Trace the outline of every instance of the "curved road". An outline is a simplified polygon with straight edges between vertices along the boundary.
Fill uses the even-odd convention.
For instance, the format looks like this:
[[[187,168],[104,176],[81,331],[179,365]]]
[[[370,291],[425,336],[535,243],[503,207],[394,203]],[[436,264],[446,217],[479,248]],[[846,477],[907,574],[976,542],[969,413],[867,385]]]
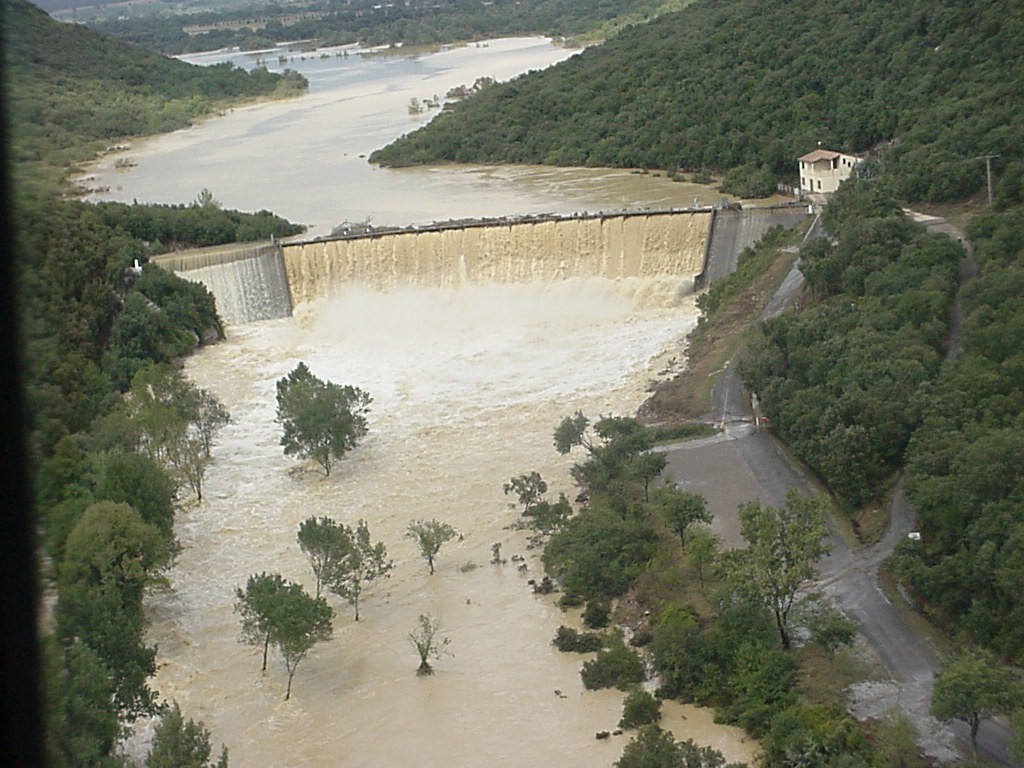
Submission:
[[[881,717],[890,707],[899,706],[917,726],[922,751],[941,762],[955,762],[970,753],[969,733],[965,723],[940,724],[929,715],[933,676],[939,667],[939,654],[925,633],[919,632],[909,620],[907,608],[894,606],[877,579],[879,566],[916,526],[916,515],[905,498],[901,481],[894,490],[889,527],[881,541],[871,547],[854,550],[833,524],[831,528],[832,552],[819,563],[820,576],[815,587],[829,595],[848,615],[859,623],[862,635],[892,680],[863,685],[854,693],[852,707],[859,716]],[[763,502],[781,506],[790,487],[808,494],[819,490],[804,469],[790,459],[782,444],[768,433],[755,430],[748,400],[731,361],[715,391],[716,411],[713,418],[725,427],[718,437],[667,447],[667,473],[681,484],[719,489],[720,502],[733,502],[736,490],[720,494],[722,474],[705,480],[699,474],[717,469],[730,473],[729,487],[746,483],[745,490]],[[1007,749],[1013,731],[1000,720],[984,720],[978,734],[978,756],[999,765],[1016,766]],[[961,233],[942,220],[914,216],[931,230],[941,232],[964,243],[966,252],[960,270],[961,286],[976,274],[972,248]],[[804,280],[795,266],[766,309],[766,315],[778,314],[799,291]],[[953,310],[949,358],[959,354],[961,310],[959,300]],[[726,544],[736,537],[736,520],[723,522]]]

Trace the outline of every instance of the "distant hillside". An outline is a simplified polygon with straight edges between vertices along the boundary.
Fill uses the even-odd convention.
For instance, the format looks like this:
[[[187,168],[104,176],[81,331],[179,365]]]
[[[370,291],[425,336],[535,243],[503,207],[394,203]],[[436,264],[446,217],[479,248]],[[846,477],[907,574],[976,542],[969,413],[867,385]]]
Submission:
[[[553,68],[492,88],[440,115],[427,126],[373,154],[371,161],[394,166],[444,161],[489,162],[724,170],[751,163],[784,178],[795,175],[795,159],[819,144],[856,153],[878,147],[907,200],[956,200],[984,185],[985,167],[979,155],[999,154],[1001,164],[1020,157],[1024,122],[1019,91],[1024,78],[1024,7],[1012,0],[792,0],[702,0],[679,12],[633,28]]]
[[[33,172],[53,173],[87,157],[89,144],[173,130],[230,103],[262,96],[284,95],[305,89],[305,79],[294,73],[283,76],[260,70],[251,74],[229,65],[201,68],[138,49],[79,26],[59,23],[25,0],[4,0],[3,40],[12,162],[19,167],[27,163]]]

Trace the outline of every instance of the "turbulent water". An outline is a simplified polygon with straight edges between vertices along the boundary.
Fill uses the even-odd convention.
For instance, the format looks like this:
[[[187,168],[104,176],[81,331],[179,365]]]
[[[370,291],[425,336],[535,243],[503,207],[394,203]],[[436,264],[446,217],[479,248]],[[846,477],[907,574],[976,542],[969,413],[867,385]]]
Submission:
[[[557,491],[569,491],[566,460],[553,451],[552,432],[561,417],[580,409],[591,415],[632,412],[642,395],[654,358],[681,354],[679,340],[693,324],[692,300],[681,296],[679,279],[616,281],[596,279],[527,287],[512,285],[381,293],[355,292],[326,303],[299,306],[297,318],[235,328],[228,341],[190,360],[188,371],[196,382],[222,397],[235,419],[218,442],[204,503],[183,513],[178,532],[185,551],[172,574],[173,592],[152,602],[153,640],[160,646],[158,688],[230,746],[233,764],[268,766],[443,766],[462,765],[601,766],[616,761],[628,736],[598,742],[594,732],[614,729],[621,714],[621,692],[584,692],[579,678],[580,656],[559,653],[549,644],[559,624],[579,621],[558,611],[553,598],[534,596],[526,581],[541,574],[536,551],[529,551],[501,485],[518,473],[539,469]],[[283,701],[287,674],[278,658],[261,677],[259,653],[240,645],[232,592],[253,573],[272,570],[312,587],[312,576],[295,539],[298,524],[309,515],[327,515],[351,525],[363,517],[397,562],[391,578],[368,589],[358,624],[339,600],[334,640],[316,647],[298,669],[291,701]],[[326,479],[282,455],[274,412],[274,383],[301,359],[319,376],[361,387],[372,394],[371,433]],[[674,706],[666,723],[680,736],[716,745],[732,759],[751,757],[739,731],[712,725],[707,714]],[[416,677],[417,657],[407,638],[421,612],[438,616],[452,644],[431,678]],[[411,519],[435,517],[453,524],[463,536],[442,549],[434,577],[403,534]],[[490,564],[492,543],[502,543],[502,556],[524,555],[528,570]]]
[[[567,476],[572,457],[557,456],[551,434],[561,418],[579,409],[591,416],[634,413],[655,373],[683,360],[682,340],[696,319],[688,273],[650,277],[577,277],[546,283],[342,290],[304,292],[291,318],[228,327],[228,339],[188,360],[188,375],[223,400],[234,418],[218,439],[202,502],[183,509],[176,528],[184,549],[170,576],[172,590],[150,598],[151,641],[159,647],[156,689],[210,729],[215,746],[226,743],[235,766],[576,766],[611,766],[630,736],[597,740],[594,733],[616,728],[624,696],[616,691],[584,692],[580,679],[581,656],[558,653],[550,644],[559,624],[579,621],[531,591],[527,580],[542,576],[536,550],[529,550],[502,487],[512,476],[537,469],[551,483],[550,495],[575,494]],[[354,158],[402,131],[409,94],[438,91],[488,73],[478,48],[440,59],[386,60],[348,90],[331,90],[311,77],[311,94],[291,104],[242,111],[133,151],[139,165],[119,177],[121,199],[185,201],[206,185],[228,206],[271,209],[319,226],[373,215],[375,222],[404,223],[440,218],[649,205],[655,207],[692,204],[692,190],[666,181],[620,173],[547,169],[429,169],[406,174],[376,173]],[[313,514],[352,524],[362,517],[396,562],[392,576],[365,592],[358,624],[348,606],[336,599],[335,639],[314,648],[298,668],[290,701],[284,701],[287,672],[273,651],[267,674],[261,676],[259,652],[241,645],[233,591],[255,572],[276,572],[313,588],[312,574],[295,540],[298,524]],[[275,382],[302,360],[320,377],[362,388],[373,396],[369,436],[326,477],[283,456],[275,416]],[[713,724],[708,712],[668,703],[664,723],[680,737],[721,748],[731,761],[752,758],[739,730]],[[416,677],[417,657],[407,638],[424,612],[437,616],[451,642],[433,677]],[[417,518],[445,520],[463,535],[442,548],[433,577],[403,532]],[[495,43],[489,51],[524,65],[536,42]],[[526,568],[490,564],[492,544],[501,543],[503,557],[524,556]],[[317,61],[337,78],[346,60]],[[360,183],[345,192],[333,186],[348,173]],[[129,749],[143,751],[146,727]],[[265,168],[253,169],[252,156],[269,158]]]

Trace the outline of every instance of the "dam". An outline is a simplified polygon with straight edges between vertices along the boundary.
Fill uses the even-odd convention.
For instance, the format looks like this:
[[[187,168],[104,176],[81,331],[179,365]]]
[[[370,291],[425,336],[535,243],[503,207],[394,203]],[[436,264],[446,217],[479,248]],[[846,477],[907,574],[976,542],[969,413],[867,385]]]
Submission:
[[[680,277],[693,290],[734,271],[740,251],[756,242],[772,225],[792,226],[809,215],[802,205],[760,208],[672,210],[468,220],[397,229],[380,229],[306,241],[236,244],[176,252],[153,257],[152,262],[184,278],[203,283],[215,297],[219,313],[226,324],[235,325],[290,316],[295,305],[336,296],[355,286],[383,293],[405,288],[455,288],[467,285],[546,283],[582,278],[624,279],[629,278]]]

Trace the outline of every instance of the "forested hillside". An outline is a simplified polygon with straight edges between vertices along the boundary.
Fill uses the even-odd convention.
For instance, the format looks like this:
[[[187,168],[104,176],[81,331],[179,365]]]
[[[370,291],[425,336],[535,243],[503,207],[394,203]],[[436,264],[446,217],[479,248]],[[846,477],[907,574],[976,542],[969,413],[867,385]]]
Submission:
[[[174,130],[239,100],[290,95],[305,90],[306,80],[294,72],[281,76],[260,69],[250,73],[227,64],[204,69],[126,45],[80,26],[56,23],[38,8],[23,0],[4,0],[4,72],[7,79],[7,105],[10,130],[10,158],[20,184],[39,182],[50,184],[72,164],[89,158],[89,149],[101,148],[119,139]]]
[[[308,40],[321,46],[356,43],[367,45],[415,45],[460,42],[532,34],[560,37],[592,37],[606,35],[627,23],[645,21],[667,11],[683,7],[693,0],[496,0],[487,3],[476,0],[408,0],[402,3],[381,3],[376,0],[350,0],[344,3],[294,2],[284,5],[269,2],[253,3],[242,9],[200,11],[181,15],[170,14],[92,22],[97,29],[125,41],[169,54],[208,50],[236,46],[249,51],[287,41]]]
[[[204,288],[145,263],[158,250],[291,234],[302,229],[267,212],[249,214],[222,210],[210,193],[182,206],[91,205],[68,199],[63,181],[72,163],[91,160],[97,147],[147,133],[185,126],[189,120],[240,101],[304,88],[303,79],[224,68],[201,69],[129,47],[86,29],[57,23],[23,0],[3,0],[5,98],[10,133],[8,186],[12,197],[13,260],[2,265],[17,281],[9,312],[17,310],[33,512],[24,541],[11,541],[19,554],[36,547],[47,556],[8,591],[32,590],[36,575],[56,599],[45,621],[52,629],[42,640],[46,764],[53,766],[123,766],[115,752],[125,724],[139,714],[155,712],[158,699],[148,682],[155,669],[155,648],[147,645],[143,593],[157,583],[177,549],[172,522],[179,505],[200,493],[213,433],[230,417],[213,397],[190,384],[180,372],[180,358],[222,333],[212,297]],[[166,734],[171,765],[205,765],[210,746],[202,728],[179,720]],[[21,689],[5,699],[5,719],[36,701]],[[16,660],[22,675],[31,682],[33,656],[27,652]],[[31,628],[35,616],[11,616],[5,624]],[[18,764],[39,764],[36,753],[8,757]],[[16,502],[5,532],[26,509]]]
[[[371,161],[393,166],[443,161],[533,163],[724,171],[749,164],[779,178],[794,179],[796,158],[819,145],[855,153],[873,149],[906,200],[956,200],[982,187],[985,181],[984,154],[999,154],[1001,164],[1021,157],[1024,124],[1017,92],[1024,77],[1024,11],[1018,2],[995,0],[967,4],[954,0],[729,0],[700,3],[632,29],[555,67],[492,88],[438,116],[432,123],[372,155]]]

